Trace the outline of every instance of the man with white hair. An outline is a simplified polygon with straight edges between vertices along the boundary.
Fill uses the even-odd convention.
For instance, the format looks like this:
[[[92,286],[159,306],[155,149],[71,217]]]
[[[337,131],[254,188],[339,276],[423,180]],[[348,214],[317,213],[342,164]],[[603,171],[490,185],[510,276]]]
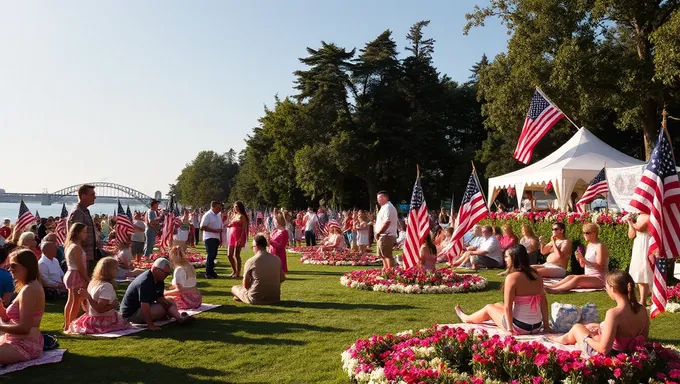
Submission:
[[[55,299],[66,294],[67,290],[63,282],[64,273],[61,268],[59,261],[56,257],[57,253],[57,244],[54,242],[43,241],[41,245],[42,255],[38,262],[41,278],[41,282],[45,291],[45,295],[47,300]]]
[[[134,324],[146,324],[149,330],[156,331],[160,330],[160,327],[155,325],[153,321],[162,320],[169,316],[177,320],[178,324],[183,324],[192,319],[184,312],[180,314],[173,299],[164,297],[164,281],[166,277],[172,273],[171,263],[165,258],[158,258],[154,262],[150,270],[146,271],[134,279],[129,285],[121,302],[120,309],[122,317]]]

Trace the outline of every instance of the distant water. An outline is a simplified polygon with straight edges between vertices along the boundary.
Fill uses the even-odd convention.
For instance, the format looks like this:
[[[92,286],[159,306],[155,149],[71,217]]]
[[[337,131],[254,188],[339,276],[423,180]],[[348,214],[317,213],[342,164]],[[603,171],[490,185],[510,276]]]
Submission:
[[[27,206],[35,216],[36,210],[38,210],[40,217],[59,216],[61,212],[62,204],[53,204],[49,206],[44,206],[39,203],[26,203]],[[0,220],[7,218],[11,219],[13,223],[18,219],[19,203],[0,203]],[[88,208],[92,214],[101,214],[103,213],[111,215],[117,210],[117,204],[108,203],[104,204],[96,204]],[[141,211],[146,211],[148,208],[142,205],[129,205],[132,212],[136,210]],[[66,209],[70,212],[73,208],[75,204],[66,204]],[[123,203],[123,208],[126,209],[127,205]]]

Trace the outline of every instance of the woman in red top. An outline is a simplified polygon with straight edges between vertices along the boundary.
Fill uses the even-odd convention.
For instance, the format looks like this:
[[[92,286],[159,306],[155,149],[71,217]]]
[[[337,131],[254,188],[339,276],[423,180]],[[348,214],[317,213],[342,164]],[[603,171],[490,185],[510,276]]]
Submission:
[[[233,272],[231,275],[232,278],[241,278],[240,274],[241,268],[241,259],[240,254],[241,250],[245,245],[248,236],[249,220],[244,206],[242,202],[236,201],[233,206],[233,210],[227,225],[230,230],[229,232],[228,247],[228,256]]]
[[[353,220],[352,217],[351,212],[347,211],[344,213],[343,228],[343,233],[344,237],[347,247],[351,247],[352,239]]]
[[[276,229],[270,234],[268,234],[269,248],[270,253],[279,257],[280,258],[283,272],[288,273],[286,253],[286,247],[289,237],[288,231],[284,228],[286,223],[282,215],[278,215],[274,217],[274,222]]]

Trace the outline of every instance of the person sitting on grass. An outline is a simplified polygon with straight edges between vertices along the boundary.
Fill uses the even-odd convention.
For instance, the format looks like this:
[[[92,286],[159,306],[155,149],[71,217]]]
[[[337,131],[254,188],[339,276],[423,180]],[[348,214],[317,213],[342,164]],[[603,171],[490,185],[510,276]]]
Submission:
[[[437,251],[436,247],[433,242],[431,233],[428,233],[423,244],[421,246],[419,252],[419,258],[418,265],[422,270],[427,271],[434,271],[436,266],[437,258]]]
[[[251,304],[272,304],[280,302],[280,288],[281,284],[285,279],[285,273],[281,267],[281,262],[278,257],[267,252],[267,241],[264,235],[258,234],[254,237],[252,245],[255,255],[246,261],[245,267],[245,271],[242,285],[237,285],[232,287],[232,292],[235,301],[240,301]]]
[[[502,330],[514,335],[535,334],[541,332],[549,332],[549,316],[548,307],[542,280],[536,271],[530,266],[526,249],[521,245],[517,245],[508,249],[505,253],[505,262],[511,266],[511,271],[506,277],[503,285],[504,297],[504,303],[487,304],[484,308],[467,316],[461,309],[457,304],[455,310],[458,317],[465,323],[479,324],[491,320]]]
[[[9,306],[11,303],[15,292],[14,281],[12,276],[8,270],[7,266],[9,259],[9,255],[13,249],[10,245],[10,243],[6,243],[5,246],[0,246],[0,295],[1,303],[5,306]]]
[[[142,269],[135,268],[132,262],[133,255],[131,249],[129,242],[124,242],[118,241],[119,251],[115,258],[118,263],[118,270],[116,276],[117,279],[124,279],[138,276],[145,271]]]
[[[480,225],[474,225],[471,231],[472,235],[470,238],[468,243],[466,243],[466,250],[461,253],[459,257],[452,262],[451,267],[455,268],[458,267],[469,267],[470,261],[471,251],[477,250],[486,239],[483,235],[482,228]]]
[[[614,270],[607,273],[605,286],[608,296],[616,303],[616,307],[608,310],[602,323],[598,324],[575,324],[566,335],[550,337],[553,341],[566,345],[578,345],[589,357],[598,353],[607,354],[634,352],[636,348],[644,346],[648,336],[650,323],[646,308],[637,301],[635,290],[635,284],[631,276],[626,271]]]
[[[328,223],[328,228],[329,234],[327,238],[322,245],[321,250],[324,251],[330,251],[341,250],[345,248],[345,240],[342,234],[341,230],[339,226],[336,222],[332,221]]]
[[[478,267],[495,268],[503,268],[503,254],[499,243],[497,237],[493,235],[491,226],[484,226],[482,230],[482,234],[485,240],[482,243],[476,250],[469,251],[470,256],[471,268],[475,271]]]
[[[40,331],[40,324],[45,308],[45,302],[44,291],[39,281],[39,270],[37,260],[34,253],[27,249],[19,249],[11,254],[9,260],[10,271],[14,279],[18,293],[16,298],[12,304],[6,308],[0,304],[0,332],[4,333],[0,339],[0,365],[6,365],[36,359],[42,355],[44,342],[43,336]]]
[[[202,297],[200,292],[197,287],[196,272],[193,266],[186,257],[184,250],[179,246],[174,246],[169,253],[169,257],[174,269],[173,278],[170,287],[165,291],[164,296],[173,298],[179,310],[195,309],[201,306],[202,302]]]
[[[36,256],[36,260],[41,257],[42,253],[38,247],[37,237],[36,237],[35,233],[31,232],[25,232],[20,235],[19,240],[17,244],[21,247],[25,247],[31,250],[34,254]]]
[[[41,282],[45,291],[45,296],[47,300],[53,300],[62,297],[67,297],[68,291],[63,281],[64,273],[56,257],[57,251],[57,247],[56,243],[42,241],[42,256],[38,262],[41,278]]]
[[[542,277],[555,278],[562,278],[566,276],[566,270],[572,250],[572,242],[565,237],[565,223],[557,222],[552,224],[552,234],[550,243],[546,244],[543,236],[539,237],[539,247],[541,254],[547,254],[546,263],[539,265],[533,265],[532,267],[537,270]]]
[[[547,293],[560,293],[579,288],[586,289],[599,289],[604,288],[606,276],[608,269],[609,257],[607,247],[598,240],[599,225],[591,222],[583,225],[582,232],[584,237],[588,244],[584,256],[578,248],[575,254],[580,265],[585,268],[584,275],[571,275],[566,277],[557,283],[545,289]]]
[[[180,314],[173,299],[164,297],[164,281],[166,277],[172,273],[170,262],[165,258],[158,258],[154,262],[151,268],[138,276],[129,285],[121,302],[120,311],[123,318],[134,324],[146,324],[149,330],[156,331],[160,330],[160,327],[154,324],[154,321],[166,319],[169,316],[177,320],[178,324],[183,324],[193,319],[184,312]]]
[[[86,290],[81,288],[78,293],[84,297],[87,303],[88,310],[75,321],[70,324],[69,332],[79,334],[98,334],[112,332],[129,328],[130,324],[124,319],[120,315],[116,310],[118,303],[115,288],[115,279],[118,272],[118,261],[112,257],[105,257],[98,261],[93,272],[92,278]]]

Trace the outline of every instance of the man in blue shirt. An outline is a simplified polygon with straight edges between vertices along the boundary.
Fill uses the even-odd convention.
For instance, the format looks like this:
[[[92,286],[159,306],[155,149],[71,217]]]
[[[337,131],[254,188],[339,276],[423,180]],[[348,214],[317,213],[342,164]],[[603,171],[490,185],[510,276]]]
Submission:
[[[12,300],[14,294],[15,288],[13,279],[11,274],[7,271],[6,266],[8,258],[8,253],[6,247],[2,246],[4,247],[0,247],[0,297],[5,307],[9,306]]]

